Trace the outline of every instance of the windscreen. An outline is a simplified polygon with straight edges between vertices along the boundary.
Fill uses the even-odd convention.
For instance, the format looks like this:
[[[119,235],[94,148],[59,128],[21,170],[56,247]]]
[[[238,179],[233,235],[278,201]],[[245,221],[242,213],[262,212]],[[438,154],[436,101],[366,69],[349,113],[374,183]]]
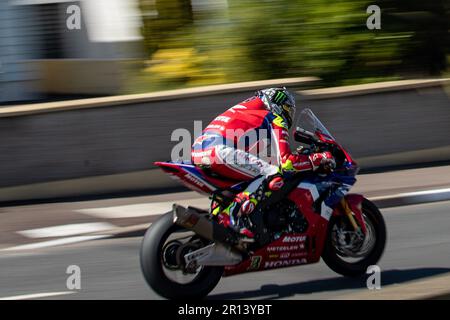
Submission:
[[[334,141],[335,139],[327,129],[315,115],[310,109],[307,108],[302,110],[298,117],[296,127],[299,127],[314,134],[316,138],[320,138],[317,134],[322,134],[326,138]]]

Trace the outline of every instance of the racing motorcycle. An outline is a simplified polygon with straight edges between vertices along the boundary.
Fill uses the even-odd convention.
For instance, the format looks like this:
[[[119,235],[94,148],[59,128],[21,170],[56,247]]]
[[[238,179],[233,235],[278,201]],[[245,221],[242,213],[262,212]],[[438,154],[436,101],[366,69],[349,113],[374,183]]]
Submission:
[[[346,177],[355,177],[359,168],[347,151],[337,142],[310,109],[304,109],[299,116],[293,137],[298,145],[297,152],[331,152],[336,160],[336,167],[326,174],[315,172],[306,173],[298,172],[283,177],[284,185],[267,199],[258,204],[250,215],[242,217],[244,225],[256,235],[252,238],[244,237],[232,228],[223,226],[209,210],[174,204],[172,209],[149,227],[143,239],[140,254],[141,268],[147,283],[158,294],[169,299],[202,298],[209,294],[223,277],[244,273],[316,263],[322,259],[334,271],[344,276],[352,277],[364,274],[369,266],[377,263],[381,257],[386,243],[386,227],[382,216],[376,205],[359,194],[346,194],[330,215],[320,211],[322,202],[334,189],[346,183]],[[244,190],[250,181],[241,182],[231,181],[186,162],[155,162],[156,165],[191,189],[210,196],[213,203],[227,206],[236,194]]]

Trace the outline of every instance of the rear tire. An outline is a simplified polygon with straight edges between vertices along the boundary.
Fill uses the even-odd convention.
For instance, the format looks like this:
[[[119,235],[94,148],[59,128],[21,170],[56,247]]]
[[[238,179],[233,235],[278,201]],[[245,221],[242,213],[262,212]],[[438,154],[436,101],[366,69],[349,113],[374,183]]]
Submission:
[[[170,299],[200,299],[204,297],[215,288],[223,273],[223,267],[203,267],[196,278],[191,282],[186,284],[180,284],[168,278],[163,270],[162,253],[163,245],[169,236],[176,231],[182,230],[183,228],[173,223],[173,214],[170,212],[160,218],[159,220],[152,224],[145,234],[142,242],[140,254],[141,269],[145,279],[148,284],[155,292],[163,297]]]
[[[333,243],[332,236],[332,232],[333,228],[338,221],[339,217],[334,217],[330,220],[327,237],[322,257],[325,263],[335,272],[348,277],[355,277],[366,273],[367,269],[370,265],[375,265],[380,259],[384,251],[387,235],[385,223],[380,211],[371,201],[364,199],[362,203],[362,212],[374,227],[375,235],[375,242],[374,246],[368,254],[363,259],[353,263],[350,263],[342,259],[338,253],[338,251]]]

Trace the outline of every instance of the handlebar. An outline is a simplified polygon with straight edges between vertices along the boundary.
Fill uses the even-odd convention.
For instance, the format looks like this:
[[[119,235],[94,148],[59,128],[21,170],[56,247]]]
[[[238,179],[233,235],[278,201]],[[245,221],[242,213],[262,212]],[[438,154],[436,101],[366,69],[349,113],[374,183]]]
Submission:
[[[314,135],[314,134],[310,132],[299,127],[297,127],[294,133],[294,139],[299,142],[307,144],[311,144],[317,140]]]
[[[315,134],[299,127],[298,126],[294,132],[294,139],[298,142],[308,145],[310,151],[315,153],[319,153],[327,151],[331,152],[335,158],[338,166],[342,164],[345,160],[345,156],[342,151],[338,144],[333,143],[325,142],[317,138]]]
[[[298,142],[306,144],[312,147],[320,149],[319,151],[328,151],[329,149],[333,149],[337,146],[334,144],[328,143],[320,140],[316,137],[314,133],[310,132],[299,127],[298,126],[294,132],[294,139]]]

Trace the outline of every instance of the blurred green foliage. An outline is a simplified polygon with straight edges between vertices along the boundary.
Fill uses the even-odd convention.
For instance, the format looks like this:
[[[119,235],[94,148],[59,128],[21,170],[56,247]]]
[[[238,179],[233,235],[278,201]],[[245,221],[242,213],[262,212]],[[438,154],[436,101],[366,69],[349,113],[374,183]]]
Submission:
[[[204,5],[199,9],[188,0],[141,0],[141,9],[143,14],[145,43],[149,58],[148,64],[141,74],[153,88],[169,88],[207,84],[299,76],[317,76],[323,79],[322,85],[334,85],[351,84],[391,79],[436,76],[445,71],[448,63],[445,56],[449,54],[450,1],[442,0],[425,1],[413,0],[380,0],[375,3],[361,0],[216,0],[202,1]],[[365,24],[369,15],[365,11],[370,4],[377,4],[381,9],[381,30],[369,30]]]

